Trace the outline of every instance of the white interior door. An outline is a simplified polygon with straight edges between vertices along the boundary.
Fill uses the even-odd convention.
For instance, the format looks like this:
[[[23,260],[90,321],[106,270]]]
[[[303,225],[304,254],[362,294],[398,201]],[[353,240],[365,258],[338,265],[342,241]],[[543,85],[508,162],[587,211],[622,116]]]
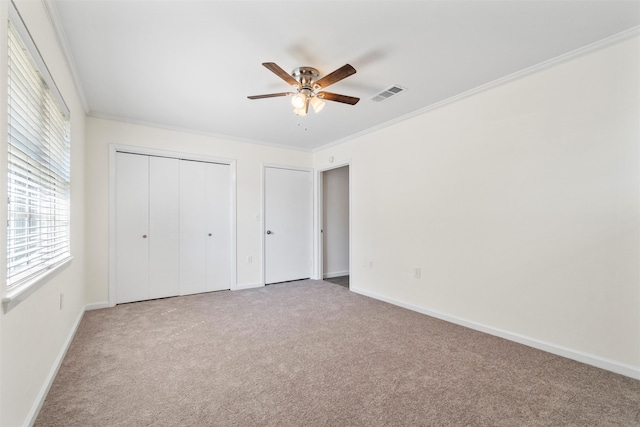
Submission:
[[[308,278],[311,276],[312,260],[312,187],[311,172],[307,171],[266,167],[265,172],[264,222],[265,226],[265,284]]]
[[[180,166],[180,226],[181,230],[180,251],[180,295],[206,292],[206,215],[204,207],[204,199],[206,191],[205,178],[205,163],[190,161],[181,161]]]
[[[115,265],[112,288],[115,292],[115,304],[226,289],[230,289],[234,275],[232,261],[234,261],[233,206],[232,167],[228,164],[209,163],[143,154],[124,153],[115,151],[113,244]]]
[[[205,174],[207,196],[205,202],[207,237],[207,245],[206,249],[207,257],[207,269],[206,273],[207,287],[208,291],[231,289],[231,223],[231,182],[229,166],[224,164],[206,163]]]
[[[180,227],[179,216],[179,160],[174,158],[150,157],[149,164],[149,298],[160,298],[179,295],[179,290]]]
[[[149,221],[149,156],[124,153],[117,153],[116,160],[116,281],[116,303],[123,303],[148,299],[149,291]]]
[[[118,152],[116,156],[116,261],[117,304],[178,295],[179,281],[179,159],[174,159]]]
[[[181,229],[180,250],[180,294],[184,295],[226,289],[230,289],[231,247],[231,211],[230,174],[228,165],[182,160],[180,164],[180,225]]]

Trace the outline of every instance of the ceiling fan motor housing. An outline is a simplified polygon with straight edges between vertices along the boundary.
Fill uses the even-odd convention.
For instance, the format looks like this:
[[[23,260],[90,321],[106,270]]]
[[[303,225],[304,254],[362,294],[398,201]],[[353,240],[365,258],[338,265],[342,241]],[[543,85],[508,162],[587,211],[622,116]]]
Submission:
[[[298,67],[293,70],[292,75],[293,78],[300,83],[301,89],[307,89],[312,90],[314,89],[313,84],[319,78],[319,73],[317,69],[310,67]]]

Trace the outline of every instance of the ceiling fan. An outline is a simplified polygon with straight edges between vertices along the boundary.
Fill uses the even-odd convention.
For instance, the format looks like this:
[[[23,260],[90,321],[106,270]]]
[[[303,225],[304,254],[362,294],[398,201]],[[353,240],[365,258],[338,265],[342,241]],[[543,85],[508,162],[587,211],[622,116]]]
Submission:
[[[317,114],[324,106],[323,100],[333,101],[351,105],[355,105],[360,98],[323,91],[324,88],[356,73],[355,68],[348,64],[321,78],[317,69],[310,67],[299,67],[295,69],[289,74],[276,64],[272,62],[266,62],[261,64],[286,82],[295,88],[297,92],[286,92],[249,96],[248,99],[257,99],[286,96],[292,96],[292,104],[294,108],[294,113],[301,116],[305,116],[308,111],[310,103]]]

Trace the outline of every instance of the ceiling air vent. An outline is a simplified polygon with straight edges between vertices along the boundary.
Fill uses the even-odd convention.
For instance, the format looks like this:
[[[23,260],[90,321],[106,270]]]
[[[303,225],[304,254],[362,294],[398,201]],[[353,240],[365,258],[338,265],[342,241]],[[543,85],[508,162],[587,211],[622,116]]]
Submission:
[[[407,90],[407,89],[398,85],[394,85],[390,87],[371,97],[370,99],[375,102],[381,102],[386,100]]]

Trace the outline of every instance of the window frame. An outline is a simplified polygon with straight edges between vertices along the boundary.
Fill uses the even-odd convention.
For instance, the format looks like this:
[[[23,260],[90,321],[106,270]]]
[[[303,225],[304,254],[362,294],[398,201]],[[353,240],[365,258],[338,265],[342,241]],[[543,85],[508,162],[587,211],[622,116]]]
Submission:
[[[41,269],[18,281],[13,285],[9,286],[7,268],[3,269],[4,277],[2,302],[5,314],[10,310],[71,264],[73,258],[71,244],[71,151],[69,146],[69,168],[67,213],[68,217],[68,232],[66,237],[68,246],[68,250],[53,263],[43,265]],[[56,106],[70,123],[71,119],[70,111],[65,102],[53,78],[14,3],[11,0],[8,4],[8,11],[6,40],[7,44],[9,40],[10,25],[14,28],[20,40],[26,49],[27,53],[53,99]],[[5,166],[6,177],[5,191],[9,190],[9,175],[8,162]],[[8,244],[8,232],[3,242],[6,251]],[[11,143],[7,140],[7,163]],[[7,264],[9,253],[4,251],[5,266]],[[9,205],[5,204],[5,211],[8,215]],[[9,136],[9,126],[7,122],[7,137]],[[7,72],[11,64],[7,61]],[[7,118],[10,113],[7,109]],[[9,102],[7,90],[7,103]],[[9,55],[8,49],[5,54]]]

